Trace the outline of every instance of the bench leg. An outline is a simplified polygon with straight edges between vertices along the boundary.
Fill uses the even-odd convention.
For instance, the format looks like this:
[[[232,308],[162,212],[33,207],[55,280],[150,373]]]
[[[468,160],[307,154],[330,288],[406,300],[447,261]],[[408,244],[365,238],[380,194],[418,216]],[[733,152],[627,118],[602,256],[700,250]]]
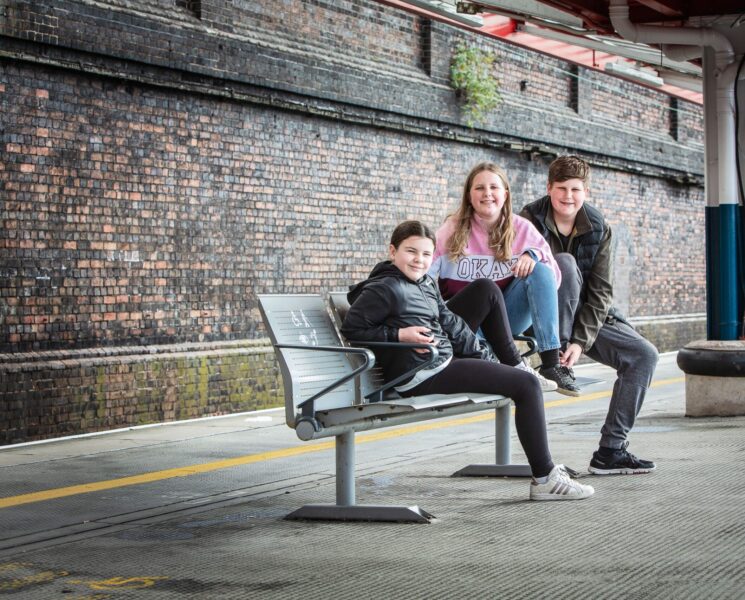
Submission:
[[[336,504],[323,504],[307,505],[287,515],[286,519],[295,520],[305,519],[310,520],[370,521],[395,522],[429,523],[434,516],[416,506],[356,505],[355,496],[355,445],[354,432],[350,431],[336,436]]]
[[[355,469],[356,459],[355,436],[354,430],[336,436],[335,441],[336,465],[336,502],[337,506],[354,506],[356,502],[355,483]]]
[[[512,477],[531,477],[532,473],[529,465],[511,464],[511,441],[510,436],[511,404],[495,408],[495,435],[496,457],[495,464],[477,464],[469,465],[456,472],[453,476]]]

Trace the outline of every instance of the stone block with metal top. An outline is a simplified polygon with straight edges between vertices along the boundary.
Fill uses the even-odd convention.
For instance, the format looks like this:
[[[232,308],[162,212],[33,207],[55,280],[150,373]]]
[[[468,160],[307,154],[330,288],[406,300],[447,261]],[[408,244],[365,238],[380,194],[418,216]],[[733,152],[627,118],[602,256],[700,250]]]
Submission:
[[[741,340],[720,341],[716,340],[700,340],[691,342],[679,351],[677,358],[678,367],[685,373],[686,387],[686,415],[693,417],[706,417],[715,416],[724,417],[745,415],[745,341]]]

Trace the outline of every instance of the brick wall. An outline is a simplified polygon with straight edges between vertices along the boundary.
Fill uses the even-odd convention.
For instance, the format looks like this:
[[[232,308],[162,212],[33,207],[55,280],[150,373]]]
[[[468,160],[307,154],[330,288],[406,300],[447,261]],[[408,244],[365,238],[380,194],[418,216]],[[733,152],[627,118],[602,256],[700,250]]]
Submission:
[[[281,291],[304,292],[342,287],[364,275],[375,258],[382,255],[385,239],[397,221],[416,216],[436,225],[457,204],[464,175],[476,161],[487,158],[504,165],[514,179],[516,208],[544,193],[546,160],[408,134],[389,132],[232,102],[192,96],[61,72],[6,64],[0,76],[4,88],[0,100],[7,123],[3,179],[6,204],[2,243],[6,251],[2,351],[19,351],[137,343],[150,344],[249,338],[259,335],[255,293]],[[701,191],[613,170],[595,169],[592,186],[594,202],[607,214],[618,240],[618,302],[633,314],[690,312],[700,309],[702,248],[675,243],[700,228]],[[677,291],[661,299],[648,291],[659,286]]]
[[[282,20],[268,2],[177,2],[164,14],[162,1],[64,2],[0,0],[7,21],[0,23],[0,188],[3,193],[0,270],[0,350],[15,359],[0,361],[9,378],[0,407],[0,422],[10,429],[4,443],[150,421],[260,407],[267,403],[216,391],[212,401],[174,408],[165,398],[182,397],[186,372],[197,373],[199,360],[230,348],[192,349],[193,365],[167,363],[161,397],[121,393],[109,411],[86,418],[91,389],[100,409],[120,382],[147,376],[153,346],[259,340],[263,337],[255,295],[264,292],[325,292],[362,278],[382,255],[392,227],[402,219],[417,217],[437,226],[458,201],[463,178],[473,164],[486,159],[501,163],[510,175],[516,209],[544,193],[546,167],[555,154],[575,148],[593,164],[593,200],[606,214],[616,233],[616,303],[632,317],[700,313],[705,309],[704,258],[703,237],[701,108],[682,101],[673,106],[665,95],[551,58],[421,19],[373,2],[284,2]],[[456,96],[446,84],[452,48],[462,39],[496,53],[504,101],[485,125],[473,130],[462,126]],[[32,357],[40,351],[110,351],[134,345],[124,368],[109,356],[96,365],[94,378],[78,384],[82,368],[66,357],[65,375],[41,398],[33,382],[50,380],[48,366]],[[279,403],[278,387],[244,372],[237,385],[246,390],[267,389]],[[675,347],[690,340],[666,333],[664,343]],[[677,114],[678,139],[671,137],[670,110]],[[58,406],[53,420],[39,421],[51,405]],[[92,382],[97,376],[106,380],[99,392]],[[602,100],[622,96],[624,104]]]
[[[278,385],[278,371],[271,348],[262,341],[247,341],[241,343],[187,344],[148,348],[148,354],[144,356],[141,348],[123,347],[108,350],[56,351],[28,354],[0,355],[0,445],[168,421],[275,407],[282,390]]]

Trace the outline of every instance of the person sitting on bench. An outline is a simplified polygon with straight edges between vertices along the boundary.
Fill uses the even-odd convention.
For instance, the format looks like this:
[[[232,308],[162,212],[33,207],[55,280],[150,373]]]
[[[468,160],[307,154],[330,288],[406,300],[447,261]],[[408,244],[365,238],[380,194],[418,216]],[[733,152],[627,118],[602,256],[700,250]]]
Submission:
[[[578,396],[580,392],[575,382],[559,366],[559,325],[557,291],[562,276],[548,244],[528,219],[512,214],[512,196],[508,179],[504,170],[494,163],[482,162],[473,167],[465,180],[459,206],[436,232],[437,244],[429,274],[437,279],[440,290],[450,309],[461,317],[468,318],[459,298],[479,291],[473,289],[484,278],[493,280],[503,293],[511,331],[519,335],[531,328],[541,360],[538,376],[545,392],[555,390],[565,395]]]
[[[432,261],[436,238],[427,226],[419,221],[405,221],[394,228],[389,247],[390,260],[375,265],[368,279],[352,287],[348,297],[351,306],[342,326],[342,332],[351,343],[378,342],[404,342],[435,346],[439,354],[433,364],[416,372],[412,378],[395,387],[402,396],[461,393],[465,392],[500,394],[510,397],[516,406],[515,420],[518,436],[529,462],[533,477],[530,486],[530,500],[584,499],[595,493],[593,488],[571,479],[564,465],[554,465],[548,445],[542,393],[538,379],[530,373],[505,364],[496,363],[490,351],[483,347],[467,323],[447,308],[435,282],[427,273]],[[428,360],[431,353],[424,347],[411,349],[373,348],[387,382],[391,381]],[[480,325],[495,336],[497,351],[513,342],[506,322],[502,319],[500,332],[496,326]],[[519,353],[512,361],[519,362]]]

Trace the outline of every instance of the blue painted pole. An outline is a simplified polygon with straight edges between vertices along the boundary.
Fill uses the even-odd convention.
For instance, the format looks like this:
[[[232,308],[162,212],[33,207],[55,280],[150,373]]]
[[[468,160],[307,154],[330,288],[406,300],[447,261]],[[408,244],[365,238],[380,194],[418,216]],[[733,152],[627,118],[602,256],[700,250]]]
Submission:
[[[717,262],[718,253],[717,248],[713,241],[717,239],[717,227],[714,226],[718,223],[718,207],[707,206],[705,209],[705,240],[706,262],[706,316],[707,340],[711,340],[716,339],[716,334],[717,328],[714,326],[717,321],[717,315],[715,298],[717,286],[715,279],[716,272],[713,266]]]
[[[743,296],[741,289],[740,265],[744,263],[740,252],[741,241],[740,224],[740,206],[733,204],[722,204],[718,206],[710,206],[706,208],[707,268],[707,339],[712,340],[737,340],[741,327]]]

